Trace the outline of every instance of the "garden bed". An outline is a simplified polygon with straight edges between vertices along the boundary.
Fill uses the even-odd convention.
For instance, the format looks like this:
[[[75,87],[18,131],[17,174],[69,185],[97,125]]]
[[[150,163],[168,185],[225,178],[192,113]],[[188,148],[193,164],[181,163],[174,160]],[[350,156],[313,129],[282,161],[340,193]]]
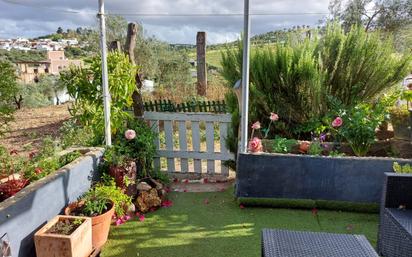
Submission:
[[[316,207],[335,209],[369,211],[377,211],[381,196],[385,172],[393,172],[393,163],[397,162],[401,164],[412,164],[412,160],[403,159],[372,157],[327,157],[287,154],[239,154],[236,187],[236,195],[242,203],[254,205],[262,204],[279,207],[311,208]]]
[[[97,167],[104,150],[100,148],[92,148],[83,152],[83,155],[74,161],[44,178],[32,183],[28,186],[13,196],[0,203],[0,232],[7,233],[11,246],[12,256],[29,257],[35,254],[33,237],[34,233],[49,220],[59,214],[67,204],[74,201],[88,190],[93,182],[98,176]]]

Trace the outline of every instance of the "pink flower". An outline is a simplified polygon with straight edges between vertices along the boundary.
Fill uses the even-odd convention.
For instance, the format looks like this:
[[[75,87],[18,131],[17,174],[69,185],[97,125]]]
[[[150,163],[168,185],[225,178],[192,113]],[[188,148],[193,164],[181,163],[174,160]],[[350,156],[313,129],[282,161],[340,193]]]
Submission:
[[[123,224],[123,220],[120,218],[116,220],[115,225],[118,226],[119,226]]]
[[[317,216],[318,212],[318,209],[317,208],[313,208],[312,210],[312,214],[313,216]]]
[[[172,206],[173,206],[173,202],[169,200],[167,200],[162,203],[162,207],[168,208]]]
[[[252,126],[252,129],[256,130],[261,128],[261,125],[259,121],[255,122]]]
[[[133,140],[136,136],[136,132],[134,130],[128,129],[130,130],[126,130],[125,134],[125,138],[128,140]]]
[[[337,117],[332,123],[332,126],[335,128],[342,126],[343,122],[342,118],[341,117]]]
[[[263,149],[262,143],[260,139],[256,137],[254,138],[253,139],[249,141],[249,151],[254,153],[259,152],[261,152]]]
[[[142,214],[140,214],[139,217],[139,221],[142,222],[145,220],[145,216]]]
[[[128,215],[125,215],[123,218],[124,221],[127,221],[131,219],[132,218]]]
[[[242,204],[240,204],[239,207],[240,209],[244,209],[246,207]]]
[[[270,118],[271,121],[277,121],[279,118],[278,114],[274,113],[271,113]]]

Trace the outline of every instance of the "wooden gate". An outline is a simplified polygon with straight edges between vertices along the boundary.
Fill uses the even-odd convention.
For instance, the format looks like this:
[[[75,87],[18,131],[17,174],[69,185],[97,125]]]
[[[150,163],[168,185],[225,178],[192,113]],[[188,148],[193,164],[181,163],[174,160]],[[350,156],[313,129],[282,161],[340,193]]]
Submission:
[[[178,173],[189,174],[187,173],[229,176],[229,169],[224,164],[225,161],[234,159],[234,155],[230,153],[226,146],[226,140],[228,132],[228,128],[231,121],[231,114],[195,113],[177,113],[155,112],[145,112],[144,118],[150,122],[152,128],[158,136],[155,141],[157,148],[157,155],[155,159],[155,168],[172,173]]]

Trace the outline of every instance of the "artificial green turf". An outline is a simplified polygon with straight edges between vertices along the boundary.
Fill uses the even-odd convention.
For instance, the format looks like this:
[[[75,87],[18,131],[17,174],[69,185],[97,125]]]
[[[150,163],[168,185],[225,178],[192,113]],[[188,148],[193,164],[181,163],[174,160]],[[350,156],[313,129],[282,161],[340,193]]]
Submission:
[[[102,257],[193,257],[260,257],[261,232],[262,228],[274,228],[304,231],[319,231],[339,233],[365,234],[374,247],[376,243],[378,219],[378,214],[354,213],[318,210],[319,224],[310,210],[299,210],[260,208],[249,208],[241,209],[234,199],[232,189],[226,192],[208,193],[171,193],[169,197],[175,204],[169,208],[163,208],[153,213],[147,214],[145,219],[142,223],[136,219],[118,227],[112,227],[109,240],[102,252]]]

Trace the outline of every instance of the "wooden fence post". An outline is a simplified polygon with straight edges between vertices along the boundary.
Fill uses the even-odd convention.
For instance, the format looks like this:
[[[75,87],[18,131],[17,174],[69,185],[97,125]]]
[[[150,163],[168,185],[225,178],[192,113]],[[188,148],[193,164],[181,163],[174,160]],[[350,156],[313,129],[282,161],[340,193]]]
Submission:
[[[136,89],[133,93],[132,97],[133,101],[133,108],[134,116],[139,118],[143,117],[144,112],[144,108],[142,96],[140,92],[141,92],[142,86],[143,85],[140,76],[138,72],[137,71],[135,79],[136,83]],[[136,23],[129,23],[128,26],[127,37],[125,47],[125,53],[128,54],[130,62],[133,64],[136,64],[135,59],[134,51],[136,44],[136,42],[138,26]]]
[[[206,53],[206,32],[198,32],[197,35],[197,94],[201,96],[206,96],[207,82],[207,74]]]
[[[120,41],[117,40],[115,41],[110,42],[109,47],[109,51],[119,51],[120,53],[121,49],[121,46]]]

